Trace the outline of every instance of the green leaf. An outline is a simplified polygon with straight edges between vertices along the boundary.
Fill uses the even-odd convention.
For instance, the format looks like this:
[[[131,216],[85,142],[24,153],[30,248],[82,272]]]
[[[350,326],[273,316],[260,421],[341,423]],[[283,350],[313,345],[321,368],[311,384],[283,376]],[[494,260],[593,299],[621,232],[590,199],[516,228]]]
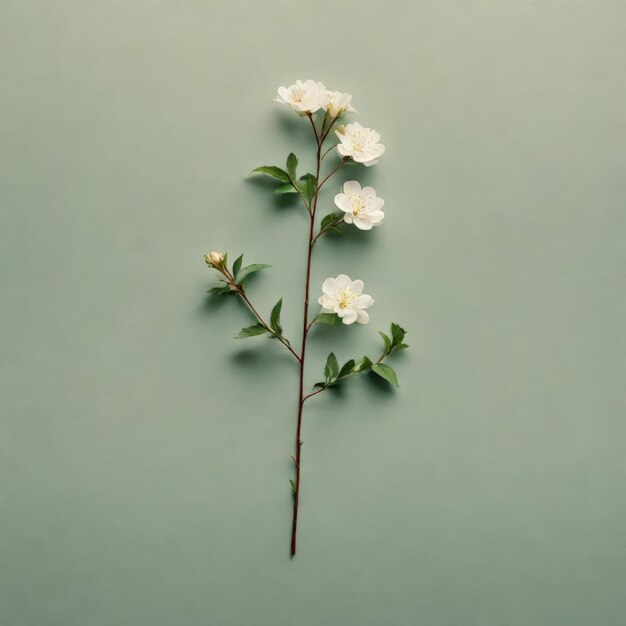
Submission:
[[[302,194],[308,199],[306,200],[310,202],[315,195],[317,191],[317,180],[315,176],[311,174],[304,174],[300,179],[298,186]]]
[[[243,260],[243,254],[237,258],[233,264],[233,274],[236,279],[237,275],[241,268]]]
[[[335,355],[331,352],[328,357],[325,367],[324,373],[326,381],[329,382],[335,378],[338,374],[339,370],[338,362]]]
[[[282,333],[282,328],[280,324],[280,316],[282,305],[282,297],[272,309],[271,314],[270,321],[272,329],[279,335],[283,334]]]
[[[287,184],[279,185],[279,186],[274,189],[276,190],[274,190],[276,194],[280,194],[297,193],[298,191],[291,182]]]
[[[291,479],[289,479],[289,482],[292,488],[294,495],[296,492],[296,483]]]
[[[335,222],[336,218],[336,214],[334,213],[330,213],[323,218],[321,222],[321,228],[322,230],[328,227],[329,227]]]
[[[371,366],[371,370],[380,377],[389,382],[397,387],[399,387],[396,374],[394,370],[389,366],[385,364],[381,363],[376,363]]]
[[[286,164],[288,173],[292,180],[296,180],[296,170],[298,162],[296,155],[293,153],[289,153]]]
[[[372,361],[366,356],[365,356],[357,362],[355,366],[355,372],[360,372],[358,373],[368,370],[372,365]]]
[[[323,389],[327,386],[325,382],[318,382],[313,385],[314,388],[318,387]]]
[[[392,323],[391,326],[392,341],[393,345],[400,344],[407,332],[396,323]]]
[[[252,274],[262,269],[266,268],[271,267],[271,265],[265,264],[260,264],[252,264],[247,266],[240,270],[237,279],[239,284],[243,283],[246,278]]]
[[[241,329],[241,330],[235,338],[238,339],[246,338],[254,336],[262,335],[269,331],[265,328],[262,324],[258,323],[255,325]]]
[[[338,323],[340,319],[336,314],[332,313],[319,313],[316,317],[314,321],[315,323],[319,323],[327,325],[334,325]]]
[[[331,232],[337,235],[342,236],[343,236],[343,233],[338,227],[334,226],[327,230],[327,232]]]
[[[268,175],[272,177],[285,183],[289,183],[290,179],[289,174],[281,168],[274,166],[261,166],[255,169],[250,173],[260,173]]]
[[[385,346],[385,350],[387,351],[391,349],[392,343],[391,339],[384,333],[380,331],[379,332],[379,333],[383,339]]]
[[[227,287],[214,287],[209,290],[208,289],[208,293],[215,294],[221,294],[228,293],[232,291],[230,287],[225,286]]]
[[[410,346],[409,345],[404,343],[401,343],[396,346],[395,347],[395,351],[398,351],[406,349]]]
[[[340,379],[346,376],[354,371],[355,363],[354,359],[351,359],[345,363],[340,370],[337,378]]]

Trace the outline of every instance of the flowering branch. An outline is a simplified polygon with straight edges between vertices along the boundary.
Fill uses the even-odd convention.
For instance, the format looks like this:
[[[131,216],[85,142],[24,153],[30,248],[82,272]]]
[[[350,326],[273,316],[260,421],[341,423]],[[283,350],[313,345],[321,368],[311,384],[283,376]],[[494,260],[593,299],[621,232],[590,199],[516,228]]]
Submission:
[[[322,308],[318,314],[309,320],[309,303],[313,248],[320,236],[332,232],[341,234],[340,224],[350,224],[361,230],[369,230],[382,224],[384,202],[372,187],[363,187],[355,180],[345,182],[340,193],[335,195],[334,202],[339,211],[327,214],[321,221],[317,234],[315,234],[317,208],[322,188],[332,176],[347,164],[375,165],[385,151],[378,133],[357,123],[338,126],[334,132],[339,141],[323,151],[323,146],[336,124],[345,114],[357,112],[351,105],[352,95],[326,89],[322,83],[309,80],[278,89],[276,101],[290,106],[301,116],[309,119],[315,138],[316,148],[315,174],[297,175],[298,160],[294,152],[288,155],[285,169],[275,166],[261,166],[252,171],[275,178],[280,184],[274,190],[279,194],[295,193],[300,197],[309,215],[301,342],[299,355],[283,335],[280,321],[282,298],[273,306],[269,323],[265,321],[249,299],[243,283],[248,276],[270,266],[263,264],[253,264],[242,268],[243,254],[228,268],[227,254],[213,252],[205,257],[208,266],[222,274],[222,285],[212,288],[209,292],[217,294],[237,294],[245,303],[257,320],[257,324],[242,329],[236,338],[266,335],[278,339],[298,361],[299,369],[295,454],[290,455],[295,467],[295,479],[290,479],[293,495],[293,512],[290,551],[292,558],[296,552],[297,527],[301,487],[303,406],[306,400],[356,375],[370,373],[396,386],[398,382],[395,371],[383,361],[393,354],[408,347],[404,342],[406,332],[398,324],[392,323],[390,334],[380,333],[384,343],[384,350],[375,362],[367,356],[346,361],[341,368],[333,351],[328,355],[324,369],[324,380],[316,383],[311,392],[305,394],[305,367],[308,336],[313,324],[365,324],[369,322],[368,310],[374,303],[373,297],[363,293],[364,283],[360,280],[353,280],[345,274],[327,278],[323,283],[318,301]],[[320,181],[321,163],[334,148],[341,161]],[[318,116],[319,128],[314,117]]]

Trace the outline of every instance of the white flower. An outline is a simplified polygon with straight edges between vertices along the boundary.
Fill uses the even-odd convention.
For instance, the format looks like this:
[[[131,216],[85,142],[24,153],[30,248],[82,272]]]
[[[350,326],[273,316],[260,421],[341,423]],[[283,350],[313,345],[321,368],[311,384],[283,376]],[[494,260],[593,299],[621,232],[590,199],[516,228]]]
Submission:
[[[368,167],[378,163],[378,159],[385,151],[385,146],[379,143],[380,139],[380,134],[369,128],[365,128],[357,122],[338,128],[335,132],[341,142],[337,146],[337,150],[340,155],[344,157],[351,157],[355,162],[363,164]]]
[[[295,84],[288,87],[282,86],[278,88],[277,93],[276,102],[288,104],[301,115],[317,111],[327,99],[325,95],[326,89],[323,83],[310,80],[303,81],[297,80]]]
[[[217,267],[221,266],[224,261],[224,255],[220,252],[216,251],[212,251],[209,255],[205,255],[205,260],[208,265],[212,266],[217,268]]]
[[[357,322],[364,324],[369,321],[369,314],[363,310],[370,307],[375,303],[372,297],[362,293],[364,283],[360,280],[352,281],[346,274],[341,274],[335,278],[330,277],[325,280],[322,286],[323,295],[317,300],[324,310],[335,313],[341,318],[343,323],[348,325]]]
[[[373,188],[369,186],[362,188],[358,181],[346,181],[343,186],[343,193],[336,194],[334,201],[337,207],[345,213],[344,217],[344,221],[349,224],[353,223],[358,228],[362,230],[369,230],[374,226],[380,226],[383,222],[385,213],[381,210],[384,205],[384,200],[377,196],[376,192]]]
[[[333,119],[344,113],[354,113],[357,111],[349,104],[352,98],[351,94],[335,91],[326,90],[321,99],[322,104],[322,108],[328,112]]]

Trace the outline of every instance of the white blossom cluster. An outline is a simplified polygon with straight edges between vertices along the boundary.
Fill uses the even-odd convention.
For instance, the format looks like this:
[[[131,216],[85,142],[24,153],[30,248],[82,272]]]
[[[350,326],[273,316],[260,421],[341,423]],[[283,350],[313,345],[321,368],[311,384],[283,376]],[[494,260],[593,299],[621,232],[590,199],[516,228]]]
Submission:
[[[332,123],[344,114],[357,112],[351,105],[352,95],[344,92],[328,90],[322,82],[312,80],[298,81],[289,87],[282,86],[278,88],[276,102],[289,105],[301,116],[310,115],[320,110],[325,111],[325,115],[330,117]],[[362,293],[365,284],[360,280],[352,281],[346,274],[341,274],[335,278],[330,277],[325,280],[322,286],[322,295],[318,301],[324,311],[336,314],[344,324],[360,323],[365,325],[369,320],[369,314],[364,310],[374,304],[373,297]],[[371,186],[362,187],[358,181],[352,180],[344,183],[341,193],[337,194],[334,199],[335,205],[344,213],[343,221],[362,230],[369,230],[376,226],[382,225],[385,215],[383,209],[384,201]],[[385,151],[379,132],[355,122],[336,128],[335,133],[339,140],[336,149],[340,157],[362,164],[367,167],[377,164]]]

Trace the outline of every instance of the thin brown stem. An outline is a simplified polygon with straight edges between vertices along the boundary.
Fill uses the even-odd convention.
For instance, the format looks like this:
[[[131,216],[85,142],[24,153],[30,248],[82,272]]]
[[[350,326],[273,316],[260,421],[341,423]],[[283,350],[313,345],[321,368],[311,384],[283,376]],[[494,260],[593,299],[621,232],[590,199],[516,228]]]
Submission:
[[[311,124],[313,129],[318,147],[319,148],[321,144],[320,138],[311,113],[307,113],[307,116],[310,121]]]
[[[318,186],[318,192],[326,182],[338,171],[343,167],[345,166],[346,162],[342,161],[339,165],[328,174],[321,182]]]
[[[307,395],[303,398],[303,402],[312,397],[326,390],[324,389],[326,388],[321,388]]]
[[[227,269],[223,269],[223,274],[228,280],[229,285],[233,288],[246,304],[254,315],[266,330],[277,338],[292,354],[300,363],[300,357],[293,349],[287,339],[273,330],[269,324],[267,324],[247,296],[243,285],[238,285],[235,281],[234,277]]]
[[[304,379],[306,348],[309,327],[308,319],[311,265],[315,224],[315,217],[320,189],[318,185],[314,198],[312,207],[309,232],[306,269],[305,294],[303,311],[302,342],[300,357],[299,389],[297,422],[295,463],[296,471],[295,487],[293,497],[293,513],[290,554],[292,558],[296,554],[297,532],[297,527],[301,481],[302,416],[304,400]],[[310,113],[309,118],[315,132],[317,142],[316,175],[316,181],[319,180],[319,176],[321,164],[321,142]]]

